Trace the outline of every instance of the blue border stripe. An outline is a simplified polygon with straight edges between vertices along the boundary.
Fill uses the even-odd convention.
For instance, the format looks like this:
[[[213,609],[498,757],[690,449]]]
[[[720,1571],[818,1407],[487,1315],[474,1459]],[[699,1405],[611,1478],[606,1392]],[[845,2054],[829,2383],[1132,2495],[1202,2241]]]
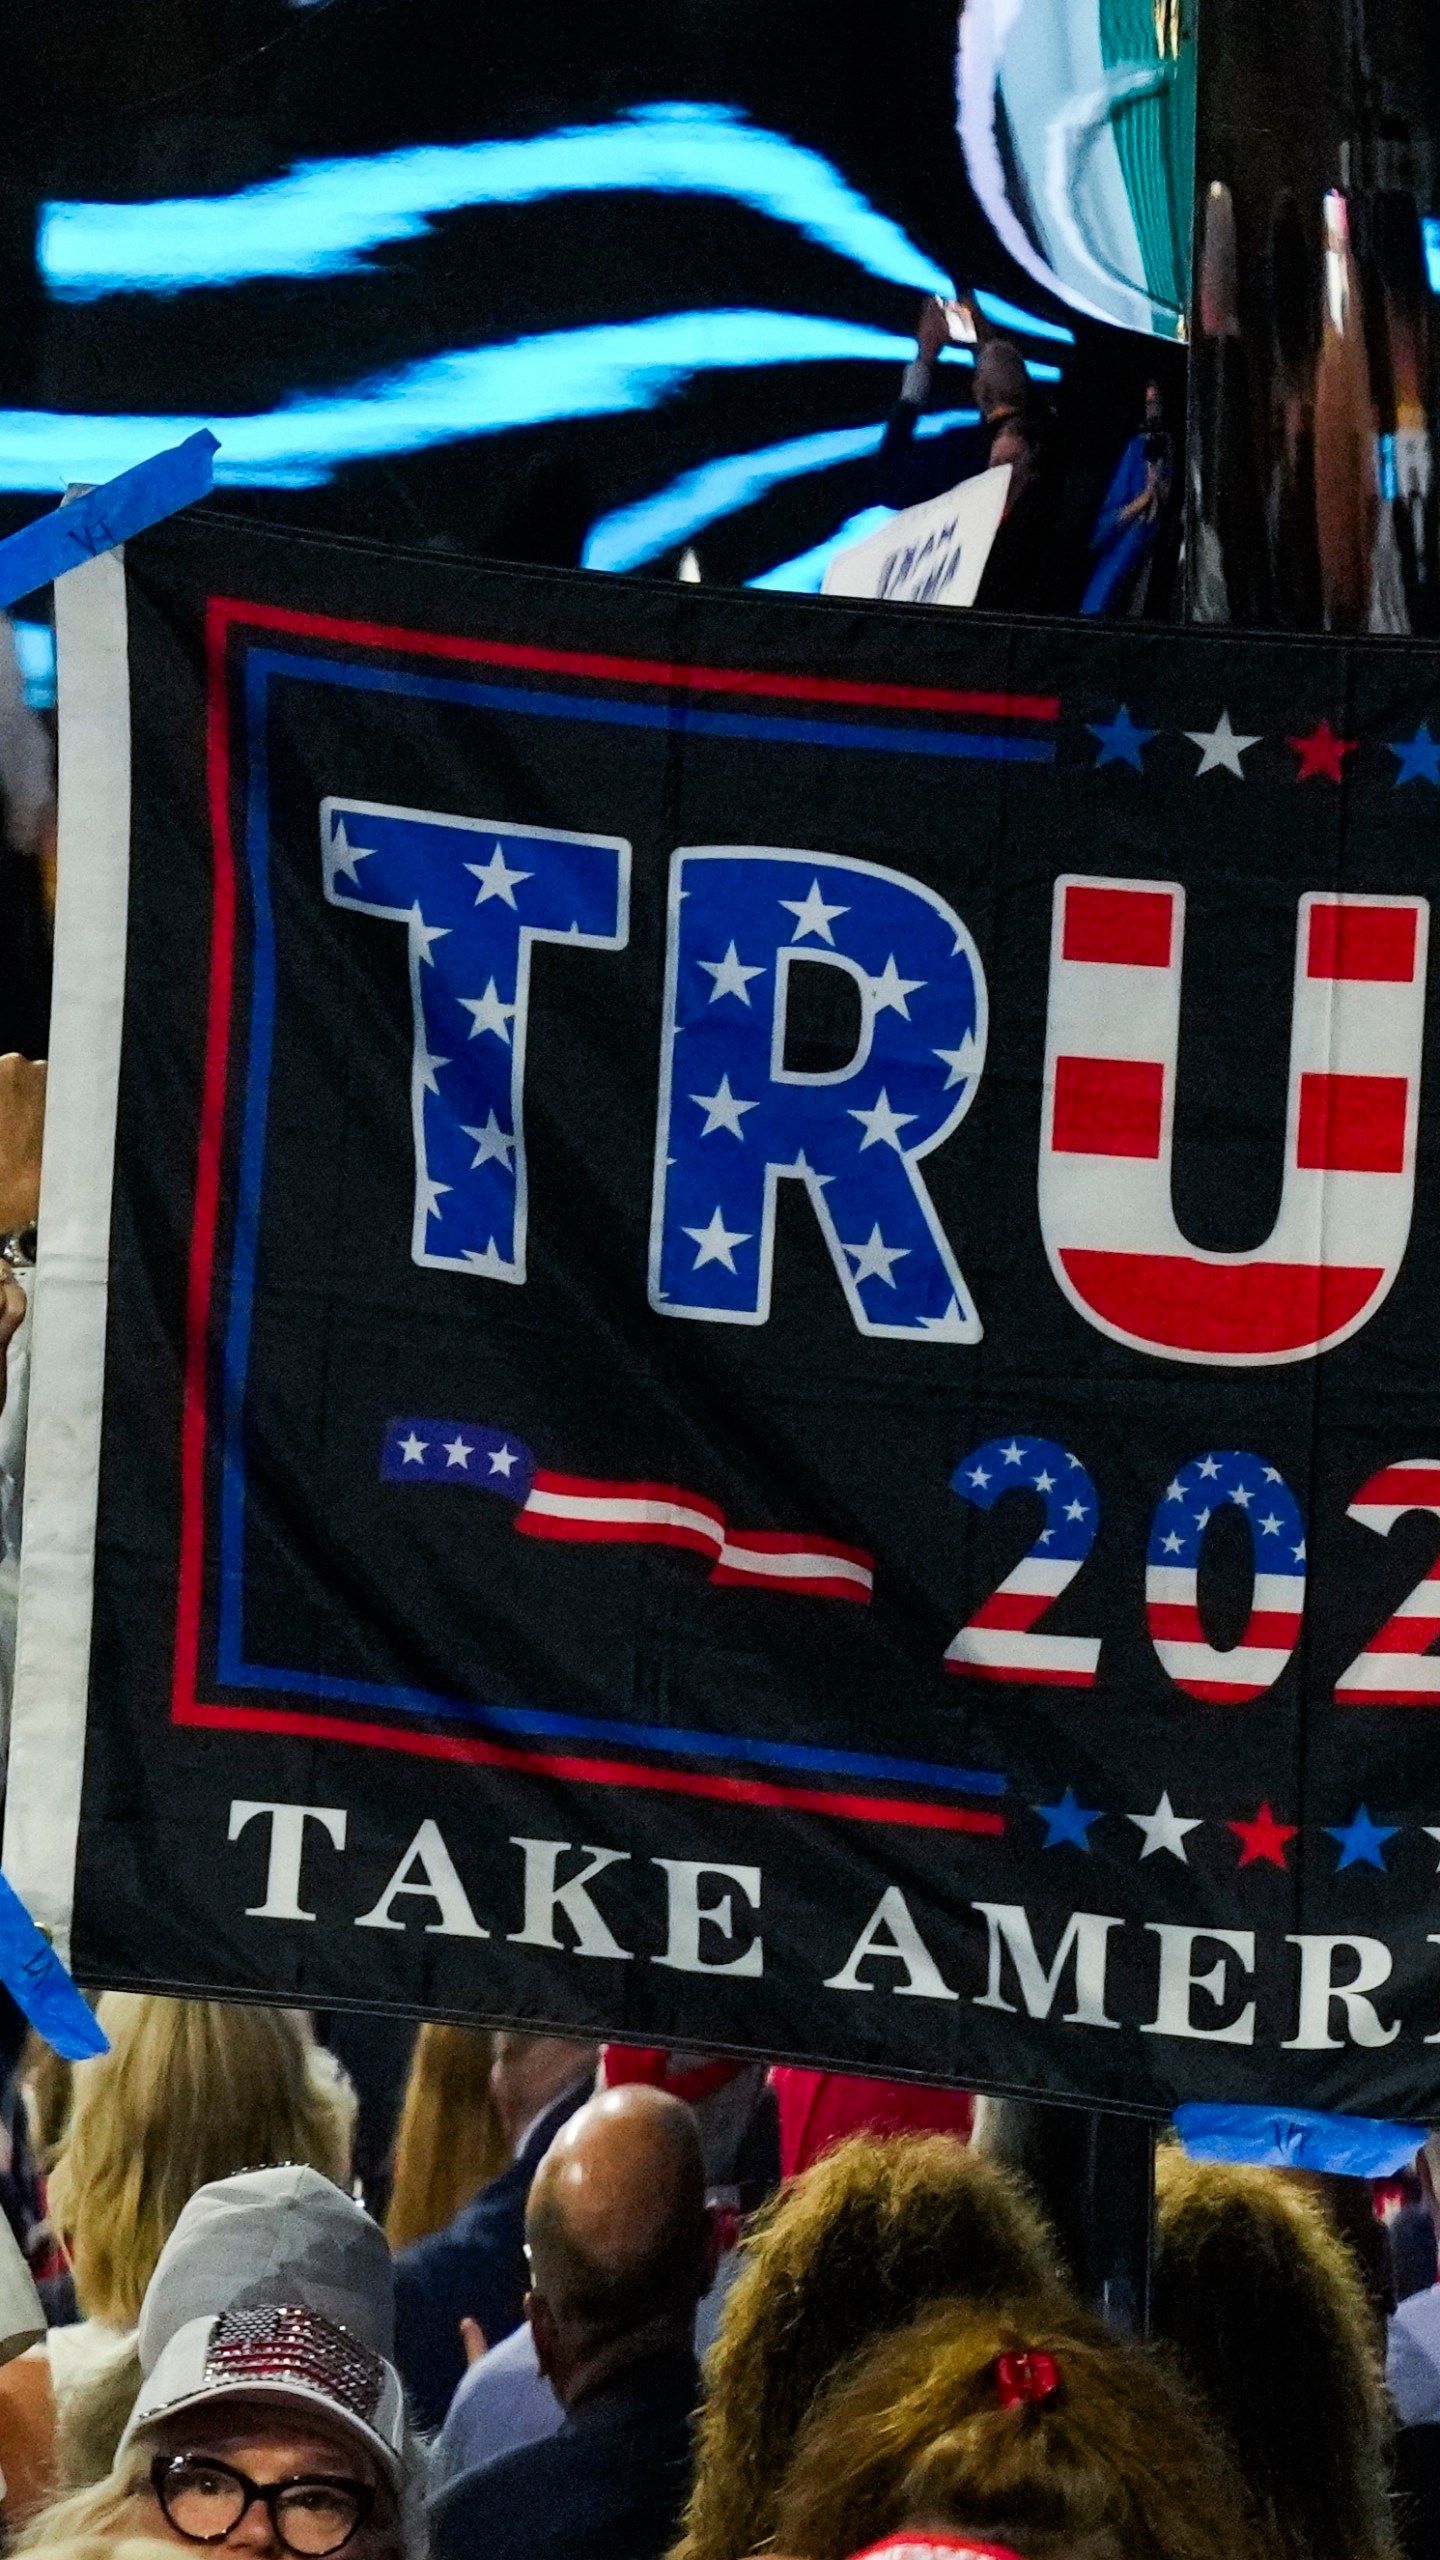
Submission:
[[[801,1773],[919,1785],[950,1793],[1005,1794],[1008,1781],[996,1772],[958,1770],[930,1762],[694,1730],[656,1727],[551,1710],[487,1705],[414,1689],[256,1665],[244,1660],[243,1624],[246,1485],[244,1426],[275,1017],[275,936],[269,883],[267,705],[270,676],[280,674],[489,705],[531,707],[541,697],[425,676],[391,680],[393,673],[250,648],[245,674],[248,780],[245,840],[252,909],[251,1009],[230,1300],[224,1355],[220,1594],[216,1674],[227,1685],[298,1694],[438,1720],[471,1722],[504,1734],[611,1744],[660,1754],[762,1765]],[[589,704],[574,716],[645,709],[648,725],[672,725],[672,714],[649,706]],[[809,741],[821,732],[821,724],[797,722],[790,725]],[[568,698],[550,696],[547,708]]]
[[[1055,757],[1054,741],[996,733],[916,729],[697,709],[688,701],[667,705],[413,675],[405,671],[256,650],[252,657],[275,673],[337,683],[364,690],[451,700],[462,705],[540,717],[779,744],[803,744],[938,757],[1049,764]]]

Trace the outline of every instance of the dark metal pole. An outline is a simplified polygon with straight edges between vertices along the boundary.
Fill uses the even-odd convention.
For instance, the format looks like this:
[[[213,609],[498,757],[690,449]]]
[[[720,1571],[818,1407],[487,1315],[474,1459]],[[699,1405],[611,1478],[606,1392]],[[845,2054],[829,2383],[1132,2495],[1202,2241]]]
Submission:
[[[1026,2178],[1052,2221],[1066,2267],[1085,2301],[1116,2328],[1144,2334],[1149,2324],[1153,2250],[1155,2126],[1149,2121],[1112,2112],[1030,2100],[987,2100],[982,2147]]]

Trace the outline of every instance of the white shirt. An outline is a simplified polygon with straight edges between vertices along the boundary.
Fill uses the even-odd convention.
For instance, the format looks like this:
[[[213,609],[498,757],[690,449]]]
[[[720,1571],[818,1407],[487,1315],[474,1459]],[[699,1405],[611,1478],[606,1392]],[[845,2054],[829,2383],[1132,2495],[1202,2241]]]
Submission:
[[[1386,2373],[1387,2387],[1401,2426],[1440,2423],[1440,2283],[1405,2298],[1389,2322]]]

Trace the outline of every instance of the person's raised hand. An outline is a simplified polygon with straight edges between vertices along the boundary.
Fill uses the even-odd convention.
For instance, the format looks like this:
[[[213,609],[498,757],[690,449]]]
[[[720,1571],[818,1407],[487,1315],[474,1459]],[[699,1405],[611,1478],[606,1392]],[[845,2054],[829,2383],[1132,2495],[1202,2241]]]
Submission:
[[[467,2368],[477,2363],[488,2351],[488,2342],[478,2321],[468,2315],[462,2315],[459,2324],[460,2334]]]
[[[939,297],[931,295],[923,302],[917,326],[917,349],[920,359],[927,363],[933,363],[948,339],[949,329],[945,306]]]
[[[41,1154],[44,1122],[47,1068],[45,1060],[33,1061],[13,1052],[0,1055],[0,1234],[33,1225],[38,1213]]]

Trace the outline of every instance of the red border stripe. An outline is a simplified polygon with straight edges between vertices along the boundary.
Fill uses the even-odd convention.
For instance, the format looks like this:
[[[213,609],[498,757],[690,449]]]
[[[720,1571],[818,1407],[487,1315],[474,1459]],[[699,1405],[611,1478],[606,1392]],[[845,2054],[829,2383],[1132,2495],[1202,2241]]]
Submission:
[[[211,609],[231,622],[369,647],[528,671],[689,691],[1048,722],[1059,719],[1059,697],[906,685],[687,664],[473,639],[309,613],[300,609],[252,605],[236,598],[214,598]]]
[[[414,1732],[302,1711],[237,1708],[196,1703],[178,1709],[175,1720],[186,1725],[331,1740],[368,1748],[387,1748],[446,1762],[500,1767],[526,1774],[923,1828],[1004,1836],[1004,1816],[953,1806],[773,1785],[763,1781],[658,1769],[645,1764],[515,1750],[470,1736]]]

